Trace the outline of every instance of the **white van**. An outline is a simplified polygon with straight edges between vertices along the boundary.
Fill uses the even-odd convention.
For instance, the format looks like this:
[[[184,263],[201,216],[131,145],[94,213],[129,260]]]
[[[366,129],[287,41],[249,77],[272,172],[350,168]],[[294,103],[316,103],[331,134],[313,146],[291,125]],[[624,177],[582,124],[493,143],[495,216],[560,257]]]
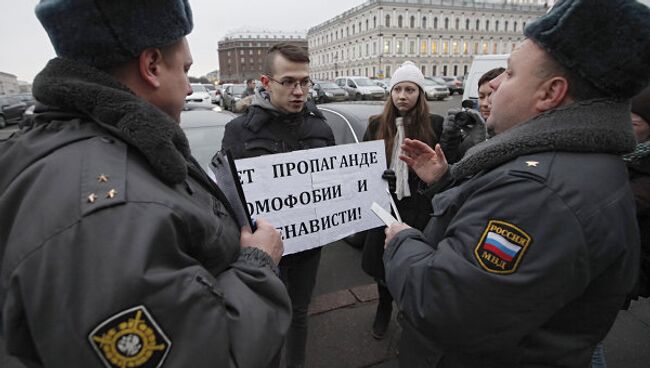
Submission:
[[[475,56],[466,79],[465,87],[463,95],[463,101],[468,99],[474,101],[474,107],[477,108],[478,104],[478,82],[482,75],[492,69],[500,67],[506,68],[509,54],[500,54],[496,55],[485,55]]]

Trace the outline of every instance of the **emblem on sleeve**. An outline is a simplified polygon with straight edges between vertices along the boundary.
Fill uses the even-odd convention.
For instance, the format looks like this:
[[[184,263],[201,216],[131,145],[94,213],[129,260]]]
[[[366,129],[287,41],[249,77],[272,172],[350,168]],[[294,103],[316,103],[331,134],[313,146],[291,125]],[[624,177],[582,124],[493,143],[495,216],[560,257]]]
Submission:
[[[502,274],[510,274],[515,272],[533,239],[525,232],[516,226],[504,221],[494,220],[490,220],[487,225],[474,251],[475,256],[480,265],[488,272]]]
[[[89,341],[105,366],[110,368],[117,367],[121,368],[130,367],[156,368],[161,366],[171,347],[170,341],[144,306],[138,306],[119,313],[105,320],[89,334]]]

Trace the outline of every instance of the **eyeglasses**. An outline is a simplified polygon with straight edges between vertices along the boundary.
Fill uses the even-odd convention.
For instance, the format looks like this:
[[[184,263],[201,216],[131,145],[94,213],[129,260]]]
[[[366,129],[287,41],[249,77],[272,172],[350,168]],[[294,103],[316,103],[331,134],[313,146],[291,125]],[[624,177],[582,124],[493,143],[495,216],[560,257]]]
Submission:
[[[288,79],[281,81],[279,81],[267,75],[268,78],[272,81],[281,85],[285,88],[293,90],[297,87],[300,86],[300,88],[305,89],[312,87],[314,85],[312,81],[308,78],[303,80],[297,81],[293,79]]]

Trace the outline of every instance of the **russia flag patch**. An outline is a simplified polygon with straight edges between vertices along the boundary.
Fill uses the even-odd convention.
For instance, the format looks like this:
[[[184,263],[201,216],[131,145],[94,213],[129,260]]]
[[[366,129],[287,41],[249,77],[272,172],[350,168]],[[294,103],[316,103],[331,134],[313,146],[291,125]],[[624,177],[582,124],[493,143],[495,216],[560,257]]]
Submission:
[[[526,251],[532,242],[532,238],[524,231],[515,225],[504,221],[496,220],[490,220],[482,234],[481,238],[474,251],[475,257],[484,270],[494,273],[505,274],[515,273]]]

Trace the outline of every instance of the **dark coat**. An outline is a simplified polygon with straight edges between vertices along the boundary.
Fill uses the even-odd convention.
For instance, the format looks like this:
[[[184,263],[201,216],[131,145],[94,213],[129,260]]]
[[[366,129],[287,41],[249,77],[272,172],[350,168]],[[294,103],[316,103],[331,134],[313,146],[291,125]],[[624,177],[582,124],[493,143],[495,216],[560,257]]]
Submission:
[[[403,198],[400,200],[393,196],[403,222],[408,224],[415,228],[422,230],[425,226],[430,218],[431,210],[430,197],[426,197],[419,193],[418,189],[427,186],[410,170],[408,180],[411,196]],[[365,272],[376,279],[384,279],[384,268],[382,259],[384,251],[384,242],[385,238],[384,227],[379,227],[367,231],[363,249],[362,260],[362,267]],[[440,140],[443,129],[443,119],[440,115],[431,114],[431,126],[436,137],[436,142]],[[362,140],[366,141],[375,140],[378,133],[379,120],[371,120]]]
[[[333,133],[324,117],[312,102],[308,102],[303,110],[299,113],[289,114],[278,112],[262,95],[258,90],[251,105],[246,114],[234,119],[227,124],[222,142],[222,150],[230,150],[235,159],[254,157],[270,154],[290,152],[300,150],[330,146],[335,144]],[[301,258],[320,252],[321,248],[319,247],[310,250],[285,256],[283,256],[280,265],[288,265],[294,262],[300,262]]]
[[[266,367],[281,348],[291,317],[289,297],[268,254],[253,248],[240,249],[240,232],[222,193],[207,177],[190,154],[188,143],[178,124],[155,107],[138,98],[109,75],[67,60],[54,59],[33,82],[36,99],[53,107],[39,107],[33,125],[0,144],[0,214],[0,305],[2,312],[2,333],[6,340],[7,352],[34,367],[99,366],[101,359],[118,359],[119,353],[108,356],[110,349],[119,350],[119,342],[109,333],[131,328],[119,321],[138,320],[141,330],[150,333],[152,338],[139,339],[143,348],[154,349],[146,364],[201,367],[216,366]]]
[[[638,295],[645,297],[650,297],[650,155],[646,157],[627,163],[630,182],[635,198],[636,208],[641,240],[641,265]]]
[[[458,164],[452,167],[451,174],[459,184],[435,195],[432,202],[433,214],[424,231],[409,229],[397,233],[385,250],[386,283],[401,313],[400,367],[552,367],[583,368],[589,366],[595,345],[604,339],[628,293],[633,289],[638,273],[639,241],[632,193],[620,154],[633,149],[635,144],[629,121],[629,104],[594,100],[577,103],[547,112],[508,130],[472,148]]]

